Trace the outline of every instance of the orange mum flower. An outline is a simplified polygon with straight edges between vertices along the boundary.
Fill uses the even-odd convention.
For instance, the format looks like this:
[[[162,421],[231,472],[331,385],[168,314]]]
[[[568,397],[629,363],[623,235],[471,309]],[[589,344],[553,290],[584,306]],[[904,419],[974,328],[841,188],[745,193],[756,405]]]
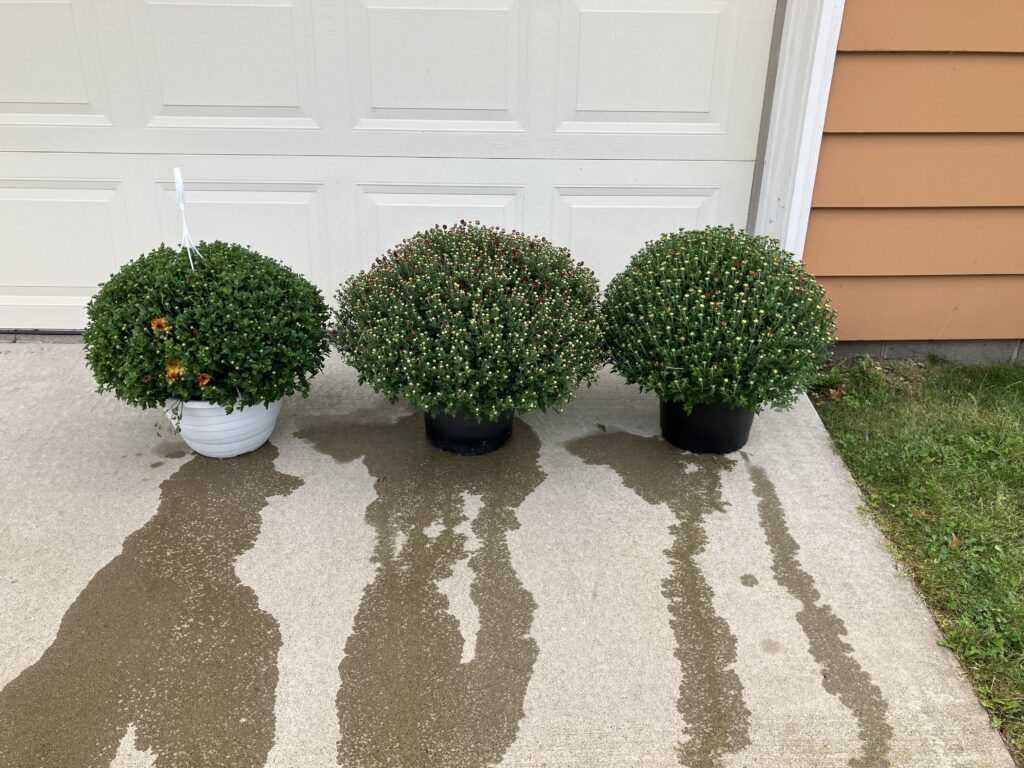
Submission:
[[[179,379],[186,371],[186,368],[178,362],[168,360],[165,364],[166,379],[168,383],[173,383]]]
[[[150,322],[151,329],[154,333],[165,332],[170,329],[170,325],[165,317],[155,317]]]
[[[208,384],[211,379],[210,375],[206,373],[202,373],[197,376],[198,382],[200,387],[204,387]]]

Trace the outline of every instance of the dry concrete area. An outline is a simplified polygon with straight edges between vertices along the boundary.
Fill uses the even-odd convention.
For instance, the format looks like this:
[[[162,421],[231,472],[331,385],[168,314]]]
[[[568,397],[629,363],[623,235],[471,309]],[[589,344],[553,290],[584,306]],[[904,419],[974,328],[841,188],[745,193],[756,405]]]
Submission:
[[[289,400],[269,445],[245,457],[221,462],[193,456],[177,436],[155,429],[163,416],[96,395],[79,345],[0,344],[0,767],[91,768],[95,766],[373,768],[830,767],[1010,768],[1012,762],[909,580],[899,574],[809,402],[758,416],[746,449],[725,457],[700,457],[675,450],[658,438],[656,402],[608,374],[560,414],[527,414],[506,449],[486,457],[458,458],[427,447],[419,414],[356,386],[354,374],[333,359],[308,400]]]

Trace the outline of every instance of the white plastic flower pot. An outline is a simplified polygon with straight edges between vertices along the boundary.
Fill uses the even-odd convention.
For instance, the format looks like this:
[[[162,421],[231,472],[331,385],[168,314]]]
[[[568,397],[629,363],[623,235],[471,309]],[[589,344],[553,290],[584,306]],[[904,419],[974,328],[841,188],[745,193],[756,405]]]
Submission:
[[[212,458],[230,458],[256,450],[267,441],[274,429],[283,401],[278,400],[268,404],[258,404],[242,408],[235,408],[229,415],[223,407],[202,401],[188,401],[168,400],[165,406],[165,413],[173,425],[180,428],[181,436],[189,447],[197,453]]]

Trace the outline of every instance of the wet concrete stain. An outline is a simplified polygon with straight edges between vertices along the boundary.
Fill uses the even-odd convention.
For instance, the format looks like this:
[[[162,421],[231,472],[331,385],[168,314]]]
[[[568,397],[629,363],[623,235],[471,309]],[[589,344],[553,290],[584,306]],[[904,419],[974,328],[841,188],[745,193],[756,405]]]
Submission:
[[[673,573],[662,582],[662,592],[669,602],[670,624],[676,638],[676,653],[682,672],[677,708],[685,720],[684,735],[689,737],[676,748],[680,764],[692,768],[719,768],[728,754],[737,753],[749,745],[749,711],[744,704],[741,680],[731,667],[737,661],[737,642],[725,620],[714,612],[712,591],[695,561],[708,544],[702,521],[710,514],[724,511],[719,475],[733,464],[731,460],[719,456],[686,454],[658,437],[644,437],[624,432],[610,431],[574,440],[566,447],[588,464],[611,467],[625,484],[650,504],[666,504],[678,521],[670,528],[674,541],[667,553]]]
[[[187,455],[188,451],[183,448],[178,444],[171,442],[166,442],[161,444],[153,451],[154,455],[162,458],[173,459],[183,458]]]
[[[742,585],[749,587],[753,587],[758,585],[759,583],[757,579],[754,575],[750,574],[743,574],[740,579]]]
[[[150,468],[158,468],[163,466],[165,462],[161,461],[157,461],[150,464]]]
[[[517,420],[511,441],[498,452],[476,457],[459,457],[435,449],[426,442],[421,415],[411,415],[392,423],[346,423],[303,430],[296,435],[341,463],[361,459],[376,482],[377,498],[366,509],[365,520],[376,532],[374,580],[364,592],[339,669],[341,681],[337,701],[340,735],[337,760],[347,768],[476,768],[498,764],[516,737],[538,648],[529,634],[536,605],[513,569],[506,534],[519,527],[515,510],[546,477],[538,464],[540,441],[527,425]],[[464,637],[439,585],[464,560],[473,576],[469,595],[480,616],[473,658],[463,662]],[[470,552],[466,535],[456,528],[466,521],[464,493],[480,497],[480,509],[468,525],[479,545]]]
[[[0,691],[0,766],[7,768],[107,768],[130,724],[134,724],[137,750],[153,750],[157,766],[227,768],[263,766],[273,742],[277,652],[282,642],[276,620],[259,607],[256,594],[238,580],[233,567],[236,559],[253,546],[261,526],[260,512],[271,496],[289,494],[303,482],[273,469],[278,450],[269,443],[252,454],[225,462],[195,456],[162,483],[159,509],[152,519],[125,539],[121,553],[98,571],[64,615],[55,640],[37,661]]]
[[[887,719],[888,705],[879,689],[853,656],[853,648],[841,639],[848,632],[842,620],[835,615],[831,607],[820,603],[821,597],[813,578],[801,565],[798,559],[799,546],[789,531],[783,508],[774,487],[763,468],[754,464],[744,455],[758,502],[760,523],[772,556],[772,570],[775,581],[802,605],[796,617],[808,641],[810,652],[822,670],[822,685],[827,692],[837,698],[853,715],[857,723],[861,753],[847,762],[853,768],[885,768],[891,764],[888,758],[893,730]]]
[[[761,641],[760,646],[763,652],[767,654],[774,655],[780,653],[784,648],[782,644],[775,640],[771,639],[765,639]]]

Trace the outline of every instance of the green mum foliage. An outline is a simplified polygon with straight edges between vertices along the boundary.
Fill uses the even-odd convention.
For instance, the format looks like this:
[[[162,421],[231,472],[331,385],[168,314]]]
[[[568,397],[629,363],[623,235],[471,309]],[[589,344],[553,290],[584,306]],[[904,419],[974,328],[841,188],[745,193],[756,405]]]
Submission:
[[[775,239],[748,235],[729,226],[664,234],[635,254],[627,268],[610,282],[605,295],[607,338],[613,368],[631,382],[657,394],[663,400],[681,402],[686,406],[722,402],[757,411],[766,406],[791,407],[797,391],[806,388],[828,359],[835,332],[834,314],[821,287]]]
[[[120,399],[142,408],[161,407],[167,399],[204,400],[231,409],[237,404],[248,406],[297,393],[308,395],[310,378],[321,370],[329,347],[325,327],[330,313],[319,290],[283,264],[240,245],[215,242],[198,244],[201,257],[194,257],[194,272],[185,253],[163,245],[119,269],[88,304],[88,326],[84,332],[87,360],[101,391],[112,391]]]
[[[334,343],[364,381],[393,401],[400,395],[426,411],[497,418],[506,413],[559,407],[570,400],[582,381],[593,382],[603,353],[598,283],[592,271],[572,261],[569,252],[542,239],[462,221],[453,227],[438,226],[416,235],[389,251],[369,270],[349,278],[337,293],[338,305],[333,332]]]

